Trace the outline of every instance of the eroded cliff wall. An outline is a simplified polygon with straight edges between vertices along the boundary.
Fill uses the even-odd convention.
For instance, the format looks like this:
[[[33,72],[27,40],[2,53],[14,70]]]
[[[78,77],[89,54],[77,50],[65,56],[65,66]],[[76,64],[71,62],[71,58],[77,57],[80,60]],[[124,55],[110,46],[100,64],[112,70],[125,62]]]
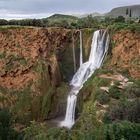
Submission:
[[[16,114],[17,118],[21,119],[26,120],[26,118],[44,119],[53,117],[60,114],[64,111],[63,107],[65,103],[68,89],[67,83],[72,77],[74,73],[74,64],[78,69],[79,62],[78,58],[79,54],[79,31],[75,30],[71,30],[59,28],[5,28],[1,28],[0,31],[0,99],[1,97],[0,107],[8,107]],[[74,62],[73,57],[73,47],[74,47],[76,59]],[[76,64],[73,63],[76,62]]]

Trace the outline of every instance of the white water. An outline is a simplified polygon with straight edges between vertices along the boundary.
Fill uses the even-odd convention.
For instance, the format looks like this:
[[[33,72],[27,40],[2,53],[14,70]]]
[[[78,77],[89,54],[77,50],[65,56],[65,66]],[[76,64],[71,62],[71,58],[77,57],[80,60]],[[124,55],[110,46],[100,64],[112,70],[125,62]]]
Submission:
[[[94,72],[94,71],[102,65],[104,58],[107,53],[108,48],[109,44],[109,36],[107,32],[102,30],[95,31],[92,39],[91,49],[89,57],[89,60],[86,62],[81,64],[80,67],[73,77],[73,78],[70,84],[71,86],[71,90],[68,96],[67,101],[67,106],[66,113],[64,121],[61,122],[61,126],[66,126],[64,127],[70,128],[72,127],[75,121],[75,112],[77,97],[77,95],[82,87],[83,87],[83,85]],[[82,55],[80,55],[80,63],[81,61]],[[79,52],[82,53],[82,51]],[[81,40],[80,42],[82,42]]]
[[[83,62],[83,58],[82,47],[82,32],[80,30],[80,66],[81,66]]]

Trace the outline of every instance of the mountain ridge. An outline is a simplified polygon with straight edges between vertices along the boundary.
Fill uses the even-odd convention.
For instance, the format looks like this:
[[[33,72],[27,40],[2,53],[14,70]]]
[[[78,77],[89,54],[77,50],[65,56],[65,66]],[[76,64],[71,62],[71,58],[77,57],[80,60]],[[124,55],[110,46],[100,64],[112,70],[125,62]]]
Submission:
[[[93,12],[93,13],[79,15],[81,14],[73,15],[79,17],[77,18],[87,17],[88,15],[92,15],[92,17],[103,16],[108,16],[115,17],[122,16],[126,16],[126,9],[128,8],[129,11],[131,8],[132,12],[132,17],[136,17],[134,18],[140,17],[140,4],[136,4],[138,5],[134,5],[122,6],[114,8],[108,12],[106,13]]]
[[[121,16],[125,16],[126,18],[127,14],[126,16],[126,11],[128,8],[128,15],[131,9],[132,15],[132,17],[136,17],[134,18],[140,17],[140,4],[138,5],[123,6],[114,8],[109,12],[105,15],[107,16],[116,17]]]

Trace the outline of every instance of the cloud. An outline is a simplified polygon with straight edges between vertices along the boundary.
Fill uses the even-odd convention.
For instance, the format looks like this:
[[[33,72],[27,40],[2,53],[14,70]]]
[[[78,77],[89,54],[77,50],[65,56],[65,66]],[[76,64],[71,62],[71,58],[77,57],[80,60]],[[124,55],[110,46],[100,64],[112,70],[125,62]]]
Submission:
[[[68,14],[72,14],[98,12],[103,12],[101,13],[107,12],[113,8],[115,7],[129,5],[139,4],[139,0],[97,0],[55,0],[0,0],[0,18],[8,18],[6,19],[15,18],[39,18],[43,16],[45,16],[45,17],[51,14],[57,13]]]
[[[30,14],[19,13],[11,11],[4,10],[0,10],[0,17],[3,19],[8,19],[6,20],[14,19],[18,19],[33,18],[42,18],[47,17],[53,14],[51,13],[44,13]]]

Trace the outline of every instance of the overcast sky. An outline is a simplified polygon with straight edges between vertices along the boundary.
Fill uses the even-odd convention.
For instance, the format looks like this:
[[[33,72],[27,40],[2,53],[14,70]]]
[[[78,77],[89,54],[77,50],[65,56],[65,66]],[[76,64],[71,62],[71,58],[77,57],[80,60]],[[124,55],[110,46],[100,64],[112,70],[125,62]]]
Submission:
[[[56,13],[67,14],[81,14],[97,12],[104,13],[109,11],[113,8],[115,7],[131,5],[140,4],[140,0],[0,0],[0,18],[8,19],[12,19],[31,18],[40,18],[49,16]]]

